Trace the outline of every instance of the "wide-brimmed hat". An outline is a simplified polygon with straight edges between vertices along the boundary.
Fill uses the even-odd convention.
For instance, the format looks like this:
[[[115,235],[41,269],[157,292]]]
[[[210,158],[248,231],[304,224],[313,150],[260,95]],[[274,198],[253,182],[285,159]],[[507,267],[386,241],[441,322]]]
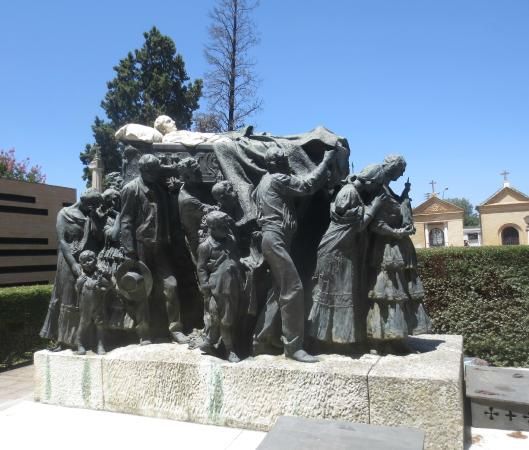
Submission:
[[[153,280],[151,271],[143,262],[130,259],[128,259],[121,263],[115,272],[115,277],[119,293],[124,296],[128,300],[134,300],[134,295],[139,289],[143,288],[145,292],[145,296],[149,296],[152,290],[153,284]]]

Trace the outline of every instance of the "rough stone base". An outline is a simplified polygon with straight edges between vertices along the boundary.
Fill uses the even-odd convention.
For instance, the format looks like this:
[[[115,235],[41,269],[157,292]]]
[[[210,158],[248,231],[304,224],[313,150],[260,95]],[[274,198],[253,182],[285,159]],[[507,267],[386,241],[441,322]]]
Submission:
[[[421,429],[426,433],[425,449],[463,449],[462,344],[461,336],[427,335],[411,339],[412,346],[421,346],[427,352],[403,357],[365,355],[358,359],[335,355],[323,355],[319,364],[304,364],[286,359],[282,356],[261,356],[233,364],[189,350],[184,346],[173,344],[161,344],[146,346],[129,346],[115,350],[104,356],[76,356],[70,351],[55,353],[40,351],[35,354],[35,399],[44,403],[128,413],[202,423],[268,431],[280,415],[346,420],[351,422],[409,426]]]

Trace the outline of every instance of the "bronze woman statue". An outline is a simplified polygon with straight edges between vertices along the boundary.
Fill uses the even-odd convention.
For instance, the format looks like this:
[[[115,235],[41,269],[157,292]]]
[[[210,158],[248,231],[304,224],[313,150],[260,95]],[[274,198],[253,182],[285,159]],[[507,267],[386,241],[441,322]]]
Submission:
[[[400,197],[389,188],[389,183],[403,175],[406,165],[404,158],[392,155],[385,158],[382,165],[385,175],[385,180],[382,190],[386,193],[382,206],[378,211],[369,228],[371,235],[368,253],[368,296],[371,302],[367,318],[367,335],[374,343],[378,353],[405,353],[409,351],[404,339],[410,334],[429,333],[430,321],[423,307],[424,290],[417,274],[417,261],[415,249],[410,237],[415,231],[408,194],[410,187],[409,181],[405,184],[405,188]]]
[[[102,239],[101,228],[97,221],[97,208],[102,204],[102,197],[99,192],[90,189],[80,197],[80,201],[71,206],[62,208],[58,214],[56,227],[59,247],[57,269],[51,298],[47,315],[40,334],[41,337],[54,340],[60,345],[54,350],[61,350],[63,344],[72,347],[77,346],[77,331],[79,324],[79,317],[78,298],[75,286],[77,277],[81,275],[82,271],[78,259],[80,253],[84,250],[90,250],[97,251]]]
[[[370,196],[381,188],[384,178],[384,173],[380,165],[371,165],[349,179],[346,185],[342,187],[331,207],[331,222],[319,245],[316,270],[314,276],[313,303],[309,318],[309,335],[318,341],[328,344],[349,344],[365,341],[365,308],[362,299],[364,290],[362,280],[366,240],[365,230],[378,210],[383,200],[383,195],[377,196],[370,205],[365,205],[361,195]]]

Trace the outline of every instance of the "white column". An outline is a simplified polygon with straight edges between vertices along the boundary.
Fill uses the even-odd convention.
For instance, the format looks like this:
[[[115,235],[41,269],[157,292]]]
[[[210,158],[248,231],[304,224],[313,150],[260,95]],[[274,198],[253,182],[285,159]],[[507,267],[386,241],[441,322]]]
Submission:
[[[92,188],[93,188],[99,192],[103,192],[104,181],[103,176],[103,169],[101,168],[95,168],[97,169],[92,169]]]
[[[445,222],[443,231],[444,233],[445,246],[447,246],[449,245],[448,238],[448,224],[449,223]]]
[[[91,172],[92,178],[92,185],[91,187],[99,192],[103,192],[104,184],[104,166],[102,160],[101,161],[98,151],[95,157],[90,163],[88,167]]]
[[[424,225],[425,243],[425,248],[427,248],[430,246],[429,243],[429,226],[426,222]]]

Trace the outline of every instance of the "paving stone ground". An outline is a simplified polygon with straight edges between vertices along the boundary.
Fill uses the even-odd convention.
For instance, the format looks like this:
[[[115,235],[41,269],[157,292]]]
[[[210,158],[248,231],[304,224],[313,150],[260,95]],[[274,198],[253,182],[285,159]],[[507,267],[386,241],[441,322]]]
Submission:
[[[75,446],[76,450],[94,450],[94,448],[125,448],[129,450],[173,446],[180,448],[187,448],[214,450],[256,450],[266,433],[225,427],[219,427],[115,413],[69,408],[43,404],[33,401],[33,373],[34,369],[32,365],[0,373],[0,424],[2,448],[18,448],[22,442],[23,447],[55,450]],[[499,430],[481,429],[473,428],[472,433],[472,442],[467,446],[467,450],[529,450],[529,433]]]
[[[22,367],[16,369],[0,372],[0,411],[5,409],[21,401],[28,400],[32,400],[33,396],[33,388],[34,382],[33,378],[34,370],[33,364],[28,366]]]

